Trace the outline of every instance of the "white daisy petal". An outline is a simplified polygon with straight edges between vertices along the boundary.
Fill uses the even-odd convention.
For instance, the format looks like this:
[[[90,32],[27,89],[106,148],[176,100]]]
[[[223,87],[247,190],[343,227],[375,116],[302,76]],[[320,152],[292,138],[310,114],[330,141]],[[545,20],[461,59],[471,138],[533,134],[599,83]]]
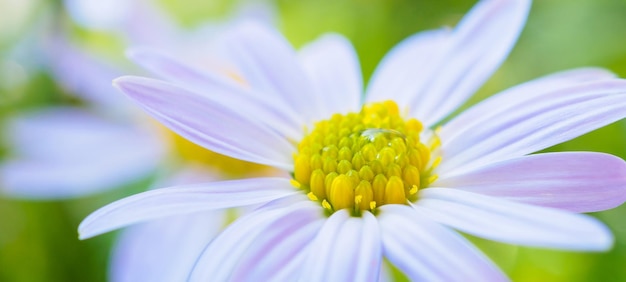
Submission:
[[[520,245],[550,248],[589,251],[601,251],[606,250],[612,246],[613,238],[606,226],[590,216],[513,202],[492,197],[450,188],[431,188],[420,191],[420,199],[413,208],[424,212],[432,219],[464,232],[484,238],[497,241]]]
[[[296,112],[303,116],[306,122],[314,121],[321,107],[317,103],[317,99],[313,94],[311,85],[305,72],[297,62],[296,53],[288,42],[277,32],[261,25],[250,22],[239,24],[224,40],[227,46],[226,52],[237,67],[239,72],[250,85],[264,94],[266,99],[273,100],[284,100]]]
[[[361,70],[355,50],[347,39],[340,35],[336,34],[326,34],[314,42],[307,45],[300,50],[298,54],[301,62],[305,70],[314,83],[317,91],[315,96],[322,107],[322,111],[318,113],[318,118],[322,119],[330,117],[335,113],[357,112],[360,107],[362,88],[362,81]]]
[[[274,274],[271,278],[267,279],[267,281],[297,281],[302,278],[301,271],[302,266],[306,261],[308,254],[312,249],[310,243],[301,251],[293,256],[279,269]]]
[[[242,209],[225,211],[227,210],[200,212],[192,214],[176,215],[150,221],[125,228],[117,238],[110,260],[109,275],[111,281],[122,282],[143,281],[185,281],[193,267],[197,258],[205,247],[224,227],[228,218]],[[204,181],[213,181],[215,176],[204,167],[193,165],[178,170],[175,174],[159,180],[157,186],[168,185],[181,185]]]
[[[83,220],[79,227],[80,239],[89,238],[112,230],[143,221],[172,215],[192,213],[197,211],[221,209],[257,204],[299,193],[291,185],[288,179],[282,178],[252,178],[248,179],[178,186],[153,190],[134,195],[114,202],[96,211]]]
[[[363,217],[359,218],[350,217],[347,210],[340,210],[332,214],[320,231],[318,235],[312,243],[307,262],[302,276],[311,281],[372,281],[378,279],[382,261],[380,233],[377,221],[373,215],[368,212],[364,212]]]
[[[111,281],[120,282],[149,281],[155,282],[182,281],[186,280],[197,258],[208,243],[216,236],[224,223],[225,213],[213,212],[203,212],[191,215],[184,215],[165,218],[130,227],[121,234],[112,255],[110,271],[109,270]]]
[[[384,262],[381,268],[378,280],[380,282],[389,282],[396,281],[396,279],[394,279],[394,273],[392,273],[390,267],[385,263]]]
[[[213,151],[232,157],[252,162],[264,164],[289,170],[293,161],[291,154],[295,150],[294,145],[278,134],[257,121],[254,112],[238,112],[226,107],[221,101],[226,99],[212,99],[208,96],[203,96],[180,88],[168,83],[152,79],[136,77],[123,77],[115,80],[115,85],[144,108],[149,113],[162,123],[189,140]]]
[[[441,178],[431,185],[439,187],[448,187],[507,199],[519,202],[548,207],[563,209],[575,212],[594,212],[613,208],[622,204],[626,199],[626,162],[619,158],[608,154],[584,152],[563,152],[531,155],[492,164],[464,174],[456,176]]]
[[[379,64],[372,76],[371,81],[368,86],[365,98],[367,102],[374,102],[392,99],[400,105],[408,105],[412,100],[414,95],[425,95],[429,94],[419,91],[430,78],[430,72],[438,66],[445,55],[443,47],[449,45],[451,31],[448,29],[441,29],[429,31],[421,32],[405,39],[388,52]]]
[[[403,205],[386,205],[380,207],[380,213],[378,217],[382,232],[382,239],[385,257],[413,281],[504,281],[508,280],[491,261],[458,234],[428,219],[428,216],[419,211]]]
[[[528,154],[571,139],[626,117],[626,80],[613,79],[581,84],[547,93],[539,98],[521,102],[510,106],[508,110],[500,112],[481,124],[470,124],[462,137],[451,140],[442,139],[443,160],[438,169],[440,175],[456,174],[469,169],[493,162],[504,160]]]
[[[401,84],[409,88],[400,92],[409,91],[413,94],[397,94],[381,87],[376,92],[387,91],[387,97],[410,97],[407,102],[410,107],[411,115],[421,120],[425,125],[430,126],[436,123],[456,109],[480,87],[498,67],[506,57],[517,39],[524,25],[530,6],[530,1],[494,0],[479,2],[464,18],[452,32],[449,39],[442,36],[446,33],[441,32],[428,35],[436,39],[427,41],[431,45],[425,48],[421,40],[411,40],[409,44],[413,43],[430,53],[419,56],[414,56],[417,50],[409,52],[395,52],[390,54],[407,57],[388,60],[397,61],[405,60],[401,70],[407,73],[400,77],[411,79],[415,81]],[[416,74],[415,68],[427,68],[422,72]],[[414,59],[428,58],[423,61],[414,61]],[[409,64],[413,66],[405,67]]]
[[[164,146],[157,137],[155,132],[131,126],[118,124],[99,117],[91,113],[72,108],[52,108],[22,115],[10,120],[5,131],[8,143],[16,157],[0,164],[0,192],[14,197],[34,199],[55,199],[82,196],[88,194],[113,188],[148,175],[157,166],[159,159],[163,157],[165,150]]]
[[[363,212],[361,219],[352,217],[344,228],[344,235],[347,229],[354,234],[349,235],[354,239],[361,237],[360,243],[354,242],[350,244],[341,244],[341,241],[337,246],[343,246],[355,248],[357,249],[352,251],[357,254],[357,260],[353,272],[348,274],[347,280],[362,281],[372,281],[377,280],[380,276],[382,261],[382,241],[378,222],[374,215],[368,212]],[[347,238],[347,236],[342,236]]]
[[[445,60],[436,69],[431,72],[431,79],[426,86],[419,92],[428,94],[414,96],[411,111],[412,115],[418,117],[424,117],[423,121],[425,125],[432,125],[448,115],[464,102],[485,82],[504,60],[514,45],[525,23],[531,4],[529,0],[494,0],[478,2],[459,24],[453,32],[450,44],[445,56]]]
[[[307,253],[308,247],[318,232],[323,223],[321,214],[319,219],[314,221],[308,222],[303,226],[295,225],[287,230],[280,233],[276,232],[278,230],[269,230],[272,234],[266,234],[258,237],[241,258],[236,269],[233,273],[233,281],[270,281],[276,278],[280,271],[284,271],[286,266],[290,264],[295,257],[303,256]],[[319,206],[315,207],[319,210]]]
[[[294,234],[299,230],[320,219],[320,208],[309,201],[305,201],[285,206],[277,206],[255,212],[236,221],[225,230],[206,248],[198,259],[189,280],[194,281],[227,281],[232,273],[236,271],[238,262],[248,256],[248,251],[257,247],[266,248],[271,248],[276,241]],[[267,246],[252,246],[258,243],[270,244]],[[239,269],[244,272],[249,269]]]
[[[122,70],[111,64],[86,51],[79,48],[70,41],[65,34],[61,34],[45,42],[50,46],[46,49],[46,63],[55,81],[66,91],[93,104],[95,109],[106,109],[106,113],[125,114],[133,109],[124,97],[115,91],[111,86],[111,81],[115,78],[123,74]]]
[[[350,217],[349,213],[345,210],[341,210],[332,214],[326,221],[316,237],[311,244],[311,250],[308,255],[307,262],[304,264],[308,266],[303,271],[302,277],[305,277],[311,281],[326,281],[327,273],[328,269],[332,267],[330,261],[333,256],[337,255],[334,248],[335,240],[340,238],[340,232],[343,225]]]
[[[201,70],[186,64],[159,51],[143,48],[131,50],[127,52],[128,57],[141,66],[161,77],[168,79],[184,88],[197,93],[215,98],[226,98],[219,101],[234,111],[245,112],[254,112],[258,120],[277,130],[284,135],[292,139],[297,140],[301,138],[303,121],[299,115],[291,108],[286,105],[283,100],[268,99],[261,94],[245,88],[233,79],[222,76],[209,70]]]
[[[455,138],[462,137],[465,131],[472,128],[470,125],[475,126],[493,119],[498,113],[505,113],[515,108],[516,104],[526,101],[534,100],[548,93],[577,84],[597,80],[610,79],[615,78],[615,74],[605,69],[588,67],[560,72],[545,76],[513,87],[491,97],[464,111],[444,125],[438,134],[443,139],[449,142]]]
[[[227,281],[233,270],[236,263],[243,255],[248,247],[253,244],[255,239],[260,236],[261,231],[267,228],[277,221],[282,222],[281,220],[277,220],[277,218],[283,219],[289,213],[284,211],[280,212],[274,211],[262,213],[255,213],[250,216],[239,219],[232,224],[217,237],[205,248],[197,260],[191,273],[187,281]]]

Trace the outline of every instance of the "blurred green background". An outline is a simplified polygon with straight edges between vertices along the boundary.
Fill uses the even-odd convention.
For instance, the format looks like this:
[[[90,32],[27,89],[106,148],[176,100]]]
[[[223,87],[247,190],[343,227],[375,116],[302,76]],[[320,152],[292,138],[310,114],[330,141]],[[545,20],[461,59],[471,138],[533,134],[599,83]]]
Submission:
[[[0,281],[106,281],[108,255],[115,232],[84,241],[78,241],[76,230],[79,223],[90,212],[111,201],[147,189],[154,177],[147,178],[109,192],[84,198],[62,201],[35,201],[17,200],[0,197]],[[465,107],[510,86],[556,71],[585,66],[602,66],[626,78],[626,0],[546,0],[534,2],[526,27],[508,59],[491,79]],[[342,33],[352,41],[359,54],[365,78],[369,78],[377,63],[390,48],[409,35],[422,30],[454,25],[476,1],[466,0],[415,1],[405,0],[280,0],[273,2],[278,16],[277,25],[297,48],[327,31]],[[470,238],[516,281],[626,281],[626,205],[613,210],[592,214],[609,226],[616,238],[614,249],[605,253],[579,253],[520,247]],[[31,62],[10,60],[7,55],[41,17],[52,12],[54,17],[67,17],[60,2],[30,0],[26,1],[0,0],[0,60],[0,123],[16,113],[53,104],[75,104],[74,100],[63,91],[47,73],[27,68]],[[164,0],[158,2],[184,26],[192,28],[208,20],[223,20],[238,3],[234,1]],[[550,149],[547,151],[584,150],[605,152],[626,158],[626,121],[621,121]],[[112,35],[76,27],[74,35],[86,45],[113,54],[123,52],[122,48]],[[7,158],[11,153],[7,145],[0,145],[0,158]]]

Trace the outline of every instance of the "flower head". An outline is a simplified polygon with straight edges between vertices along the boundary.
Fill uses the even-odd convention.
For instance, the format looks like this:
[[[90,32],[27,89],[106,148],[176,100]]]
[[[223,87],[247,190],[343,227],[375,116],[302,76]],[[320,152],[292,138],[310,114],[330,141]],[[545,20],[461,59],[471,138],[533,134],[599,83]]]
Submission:
[[[162,123],[192,141],[214,151],[244,160],[282,168],[292,177],[256,178],[196,184],[154,190],[115,202],[90,215],[78,228],[82,239],[130,224],[165,216],[247,205],[261,205],[253,212],[235,221],[202,250],[189,276],[194,280],[257,279],[292,280],[301,276],[313,280],[377,280],[384,257],[414,280],[503,280],[507,279],[491,262],[451,228],[496,241],[532,246],[578,250],[605,250],[613,244],[610,232],[598,220],[572,212],[590,212],[613,208],[625,201],[626,162],[608,154],[585,152],[529,154],[570,139],[623,118],[626,112],[626,83],[603,69],[587,68],[555,74],[505,90],[443,123],[489,76],[508,54],[524,24],[531,3],[523,0],[480,1],[454,30],[444,29],[416,34],[398,45],[382,60],[363,96],[357,58],[348,41],[338,35],[327,35],[295,53],[285,39],[271,29],[244,23],[227,34],[228,47],[238,80],[198,69],[156,52],[142,51],[129,53],[136,62],[169,81],[127,76],[115,80],[115,85]]]

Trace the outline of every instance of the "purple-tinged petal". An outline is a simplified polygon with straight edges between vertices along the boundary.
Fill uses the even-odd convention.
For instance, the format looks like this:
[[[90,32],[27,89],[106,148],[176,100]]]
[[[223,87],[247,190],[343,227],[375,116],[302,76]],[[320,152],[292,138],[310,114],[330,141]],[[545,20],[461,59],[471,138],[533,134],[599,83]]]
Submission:
[[[346,239],[350,236],[355,240],[360,237],[360,244],[355,242],[343,244],[340,242],[336,243],[337,247],[342,246],[355,248],[351,251],[358,257],[352,272],[344,273],[351,276],[346,277],[347,280],[354,279],[354,281],[373,281],[379,279],[382,265],[382,242],[379,224],[375,216],[368,212],[364,212],[361,219],[352,217],[346,224],[343,229],[343,234]],[[343,262],[339,260],[338,264]]]
[[[258,204],[300,193],[291,186],[288,179],[282,178],[249,178],[251,179],[216,182],[177,186],[153,190],[134,195],[114,202],[96,211],[83,220],[79,227],[79,234],[81,239],[89,238],[112,230],[143,221],[179,214],[186,214],[200,211],[213,210]]]
[[[384,101],[390,99],[395,101],[402,107],[406,107],[412,100],[413,96],[418,95],[423,95],[420,90],[430,77],[430,72],[440,64],[443,59],[444,53],[444,46],[449,46],[451,30],[444,27],[444,29],[433,30],[417,33],[405,39],[391,49],[378,65],[367,88],[365,99],[368,102]],[[402,112],[409,109],[402,108]]]
[[[271,29],[252,22],[240,23],[229,33],[224,40],[227,49],[225,50],[246,82],[254,89],[260,91],[268,100],[284,100],[293,110],[301,115],[306,122],[316,121],[323,117],[319,116],[321,107],[317,102],[317,98],[313,95],[312,87],[305,72],[298,63],[296,53],[287,41],[278,33]]]
[[[391,92],[385,96],[376,94],[373,96],[407,99],[406,103],[410,108],[410,114],[419,119],[427,126],[433,125],[456,109],[482,85],[504,60],[512,48],[524,25],[530,6],[530,1],[522,0],[494,0],[490,1],[480,1],[463,19],[446,39],[444,32],[433,33],[430,41],[411,40],[406,44],[416,44],[416,51],[406,51],[410,46],[403,47],[389,56],[400,56],[400,58],[387,61],[404,61],[404,64],[382,65],[382,67],[402,67],[394,72],[405,72],[401,76],[404,81],[410,80],[399,93]],[[373,92],[388,91],[387,87],[377,87]],[[416,56],[418,46],[427,54]],[[426,71],[416,71],[415,68],[426,68]],[[391,83],[382,83],[380,85],[390,85]],[[425,44],[432,44],[424,48]],[[400,101],[402,105],[406,101]]]
[[[240,83],[231,78],[227,78],[209,69],[200,69],[182,62],[159,51],[142,48],[127,52],[128,57],[143,67],[164,79],[169,80],[186,89],[202,95],[210,96],[212,100],[217,99],[235,111],[252,112],[256,113],[258,120],[277,130],[281,134],[295,140],[301,139],[303,122],[300,116],[282,100],[268,99],[252,89],[247,89]]]
[[[275,247],[271,245],[281,238],[288,237],[311,224],[318,224],[323,215],[321,208],[310,201],[306,200],[283,206],[277,205],[271,208],[263,208],[239,219],[233,223],[209,244],[198,259],[190,277],[190,281],[223,281],[227,280],[238,271],[249,271],[249,269],[237,268],[238,262],[245,259],[248,255],[249,250],[255,250],[258,246],[253,246],[259,243],[268,245],[259,247],[269,249]],[[315,233],[315,228],[308,231]]]
[[[315,237],[324,221],[322,216],[318,219],[307,223],[303,226],[294,226],[295,230],[289,230],[279,233],[274,230],[267,230],[270,234],[266,234],[258,237],[241,258],[234,272],[232,277],[234,281],[256,281],[260,280],[269,281],[286,281],[284,280],[278,280],[276,276],[292,263],[295,258],[307,254],[311,242]],[[297,268],[286,272],[299,272],[294,270],[299,269],[303,266],[299,264],[292,267]],[[291,276],[285,272],[285,275]]]
[[[387,282],[396,281],[396,279],[394,279],[394,273],[392,273],[390,268],[388,264],[387,263],[383,263],[381,268],[378,280],[380,282]],[[381,241],[382,243],[382,238]]]
[[[302,277],[314,281],[374,281],[378,279],[382,261],[380,231],[375,217],[368,212],[364,213],[362,218],[350,217],[346,210],[340,210],[330,216],[312,243],[305,269]]]
[[[224,99],[218,99],[214,97],[197,94],[165,82],[152,79],[136,77],[123,77],[115,80],[116,86],[139,104],[149,113],[162,123],[189,140],[210,150],[235,158],[268,165],[288,170],[292,169],[293,160],[291,155],[295,150],[294,146],[285,138],[258,121],[255,111],[235,111],[223,103]]]
[[[57,83],[67,92],[91,103],[92,107],[105,113],[124,114],[131,110],[131,104],[111,86],[111,81],[122,74],[122,70],[117,66],[102,60],[95,55],[81,49],[70,41],[65,34],[60,33],[50,37],[46,42],[49,48],[45,50],[46,65]]]
[[[133,1],[129,1],[131,6],[129,16],[125,18],[118,28],[117,32],[120,32],[131,46],[143,45],[158,46],[164,46],[168,47],[174,45],[184,32],[177,24],[175,19],[170,16],[162,7],[159,7],[159,1],[149,0],[137,0]]]
[[[298,54],[300,60],[305,70],[313,82],[313,85],[316,90],[315,96],[322,107],[319,117],[323,118],[327,118],[336,113],[358,112],[360,105],[362,89],[362,81],[361,70],[355,50],[349,41],[341,35],[335,34],[326,34],[315,41],[303,47]]]
[[[196,259],[201,253],[206,245],[217,235],[224,223],[225,214],[215,211],[186,215],[174,216],[133,226],[124,231],[118,239],[112,255],[110,274],[111,281],[120,282],[147,281],[161,282],[176,281],[185,281],[194,266]]]
[[[308,254],[312,248],[310,244],[301,251],[295,255],[282,267],[276,272],[274,274],[268,281],[299,281],[299,279],[302,279],[302,267],[306,261]]]
[[[34,199],[54,199],[75,197],[110,189],[146,176],[151,171],[155,169],[165,152],[165,145],[160,142],[157,133],[149,130],[115,123],[81,110],[70,108],[52,108],[22,115],[10,121],[6,129],[8,144],[16,156],[0,164],[0,192],[14,197]]]
[[[126,228],[117,238],[110,260],[109,276],[111,280],[116,282],[133,281],[185,281],[194,266],[196,259],[205,247],[225,226],[227,217],[236,211],[230,210],[226,211],[212,211],[181,215],[154,220]],[[216,176],[204,167],[189,165],[155,183],[155,187],[188,184],[215,180]]]
[[[337,239],[340,239],[341,228],[350,217],[350,216],[347,210],[341,210],[332,214],[324,224],[313,241],[311,243],[311,251],[309,251],[305,269],[301,276],[314,281],[325,281],[325,278],[328,278],[328,271],[331,267],[331,259],[334,255],[338,255],[334,246]],[[357,258],[352,258],[353,260]]]
[[[597,220],[587,215],[573,213],[555,209],[534,206],[450,188],[431,188],[420,191],[420,200],[415,204],[414,208],[425,213],[433,220],[470,234],[492,240],[513,244],[537,247],[586,251],[603,251],[608,249],[612,246],[613,238],[607,227]]]
[[[499,111],[487,121],[477,124],[469,124],[462,137],[451,140],[442,139],[441,150],[443,154],[443,160],[438,169],[438,173],[443,176],[456,174],[491,163],[517,157],[534,152],[571,139],[626,117],[626,80],[611,79],[590,82],[556,90],[531,100],[500,106],[509,108],[502,112],[497,110],[482,108],[483,111]]]
[[[609,154],[585,152],[563,152],[531,155],[496,163],[456,176],[440,178],[432,186],[453,188],[476,193],[483,194],[534,205],[556,208],[577,212],[594,212],[613,208],[622,204],[626,199],[626,162],[619,158]]]
[[[485,256],[469,242],[453,231],[428,219],[428,215],[403,205],[386,205],[380,207],[378,218],[382,234],[384,256],[413,281],[504,281],[508,280],[500,270]]]
[[[473,126],[477,126],[488,121],[498,114],[506,113],[514,108],[519,103],[536,99],[548,93],[577,84],[588,82],[615,78],[615,74],[605,69],[588,67],[570,70],[556,73],[549,75],[515,86],[495,95],[464,111],[443,126],[438,134],[443,139],[449,142],[455,138],[462,137],[465,132]]]

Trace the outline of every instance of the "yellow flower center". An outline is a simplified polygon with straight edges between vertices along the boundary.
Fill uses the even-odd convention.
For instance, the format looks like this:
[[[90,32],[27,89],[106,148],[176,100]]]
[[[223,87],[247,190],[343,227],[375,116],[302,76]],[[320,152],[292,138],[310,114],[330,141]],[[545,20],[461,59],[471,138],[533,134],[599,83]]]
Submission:
[[[389,204],[403,204],[416,200],[418,190],[433,182],[436,177],[431,171],[439,163],[440,157],[432,159],[431,152],[438,147],[438,139],[434,136],[428,139],[429,146],[422,141],[424,131],[421,122],[415,119],[402,119],[396,102],[387,101],[364,105],[359,113],[335,114],[330,119],[317,122],[312,131],[298,144],[298,151],[294,156],[295,167],[293,184],[306,192],[310,199],[318,202],[331,213],[341,209],[349,209],[357,216],[364,210],[374,211],[378,206]]]

